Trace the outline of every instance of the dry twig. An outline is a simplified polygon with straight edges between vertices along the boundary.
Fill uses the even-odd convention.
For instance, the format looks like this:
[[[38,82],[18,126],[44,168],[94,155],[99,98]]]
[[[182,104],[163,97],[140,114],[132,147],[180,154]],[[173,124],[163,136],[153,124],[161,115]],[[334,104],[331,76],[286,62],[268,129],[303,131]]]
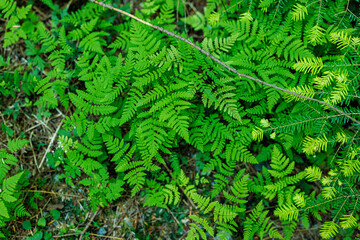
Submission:
[[[37,168],[41,169],[42,166],[46,157],[47,153],[49,153],[53,143],[57,135],[57,134],[61,127],[63,123],[62,121],[61,121],[56,130],[55,133],[54,133],[50,143],[47,148],[45,153],[44,154],[40,164],[39,163],[39,167]]]
[[[80,240],[82,240],[83,236],[87,230],[90,226],[95,217],[100,210],[100,206],[99,205],[96,211],[95,211],[93,215],[90,219],[85,227],[81,233],[81,235],[79,239]]]

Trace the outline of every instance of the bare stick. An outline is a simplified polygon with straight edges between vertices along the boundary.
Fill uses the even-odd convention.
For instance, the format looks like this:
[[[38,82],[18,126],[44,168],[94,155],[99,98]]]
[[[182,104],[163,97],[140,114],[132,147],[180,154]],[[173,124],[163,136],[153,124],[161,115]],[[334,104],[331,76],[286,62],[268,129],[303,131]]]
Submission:
[[[91,233],[89,235],[98,237],[103,238],[115,239],[120,240],[125,240],[125,238],[116,237],[110,236],[105,236],[97,234]],[[59,238],[73,236],[79,235],[82,233],[72,233],[68,234],[60,235],[53,236],[53,238]],[[25,236],[19,236],[17,237],[26,238],[26,236]]]
[[[80,198],[81,198],[81,196],[70,194],[66,194],[54,192],[39,190],[21,190],[24,192],[28,192],[41,193],[54,195],[67,197]]]
[[[300,98],[316,102],[326,106],[343,115],[350,119],[354,122],[360,125],[360,122],[343,111],[327,103],[320,100],[302,95],[277,86],[258,79],[245,74],[240,73],[235,69],[229,66],[198,46],[186,39],[174,33],[145,21],[131,14],[119,9],[115,8],[110,5],[94,0],[88,0],[99,5],[105,8],[116,11],[140,22],[151,27],[160,31],[166,34],[174,37],[190,45],[204,54],[228,70],[234,73],[241,78],[244,77],[251,80],[270,87],[292,95]]]
[[[73,236],[79,235],[82,233],[68,233],[70,234],[58,235],[53,236],[53,238],[59,238]]]
[[[81,233],[81,235],[79,239],[80,240],[82,240],[83,236],[86,232],[87,230],[90,226],[95,217],[99,211],[100,210],[100,206],[98,206],[97,210],[96,210],[91,218],[88,222],[87,224]]]
[[[49,153],[52,145],[57,135],[57,134],[61,127],[63,123],[61,122],[63,121],[61,121],[56,130],[55,133],[54,133],[50,143],[47,148],[45,154],[44,154],[40,164],[39,165],[38,169],[42,169],[41,168],[46,157],[47,153]]]

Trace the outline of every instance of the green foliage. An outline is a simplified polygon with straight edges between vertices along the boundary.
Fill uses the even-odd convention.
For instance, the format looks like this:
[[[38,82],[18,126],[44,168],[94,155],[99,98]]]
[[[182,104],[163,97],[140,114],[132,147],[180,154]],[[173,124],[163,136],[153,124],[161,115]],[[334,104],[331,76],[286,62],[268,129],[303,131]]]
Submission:
[[[266,218],[268,211],[263,211],[264,207],[261,201],[255,208],[250,215],[246,220],[244,224],[245,224],[244,231],[244,239],[253,239],[253,238],[256,232],[262,239],[266,232],[267,233],[269,234],[269,237],[279,239],[283,239],[283,238],[279,232],[272,226],[272,222],[268,222],[270,218]]]
[[[15,140],[9,140],[6,150],[5,148],[0,149],[0,203],[0,227],[4,227],[8,221],[12,221],[19,217],[26,216],[31,216],[26,210],[22,202],[21,195],[21,191],[19,191],[22,186],[20,182],[24,176],[24,172],[13,173],[11,170],[11,166],[17,165],[18,160],[15,156],[8,152],[14,153],[22,148],[30,141],[22,139],[17,139]],[[7,238],[2,231],[0,231],[0,238]],[[11,174],[11,176],[7,175]]]
[[[1,80],[0,85],[0,94],[4,96],[11,95],[14,99],[16,95],[22,91],[25,92],[28,97],[33,93],[36,82],[39,76],[39,70],[29,71],[25,68],[14,69],[10,61],[10,57],[5,58],[0,54],[0,76]],[[2,104],[1,100],[0,104]]]
[[[136,16],[183,36],[190,35],[189,41],[199,46],[240,73],[301,95],[295,96],[266,85],[259,84],[246,77],[240,78],[186,43],[171,36],[167,36],[146,25],[126,18],[115,20],[114,12],[104,10],[101,6],[88,2],[79,10],[69,13],[66,8],[61,10],[51,1],[43,1],[56,14],[64,16],[50,27],[40,22],[31,9],[31,5],[19,8],[14,1],[5,1],[0,6],[4,18],[9,18],[4,43],[5,47],[16,43],[21,38],[26,39],[26,53],[40,70],[48,69],[45,76],[31,89],[41,96],[35,104],[51,110],[61,105],[74,111],[65,120],[64,127],[68,134],[59,138],[58,144],[62,157],[53,161],[54,166],[60,166],[64,170],[60,177],[69,185],[81,184],[89,188],[89,199],[94,210],[115,201],[129,188],[132,198],[138,194],[144,197],[143,205],[164,208],[184,207],[187,200],[197,211],[191,214],[187,239],[205,239],[207,235],[221,239],[237,238],[242,239],[264,238],[291,239],[301,222],[305,228],[311,228],[310,216],[322,224],[319,234],[324,238],[340,237],[342,229],[355,229],[359,218],[359,126],[345,115],[309,99],[314,98],[340,109],[355,119],[359,119],[359,79],[358,75],[359,49],[359,20],[349,10],[347,1],[330,1],[326,2],[257,0],[249,1],[208,1],[204,12],[196,11],[187,17],[185,6],[177,7],[178,1],[145,1],[140,12],[136,10]],[[0,93],[10,94],[10,80],[0,84]],[[21,140],[9,144],[10,151],[22,145]],[[17,179],[11,176],[8,189],[17,185]],[[15,73],[8,78],[19,82],[20,77]],[[200,42],[190,38],[202,34]],[[5,66],[5,60],[0,60],[0,66]]]

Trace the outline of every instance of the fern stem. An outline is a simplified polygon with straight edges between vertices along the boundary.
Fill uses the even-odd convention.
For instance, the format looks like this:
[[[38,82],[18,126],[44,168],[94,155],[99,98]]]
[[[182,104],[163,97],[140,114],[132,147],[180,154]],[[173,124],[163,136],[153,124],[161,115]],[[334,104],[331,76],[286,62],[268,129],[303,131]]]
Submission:
[[[262,80],[255,78],[245,74],[240,73],[235,69],[229,66],[209,53],[190,41],[176,34],[158,26],[145,21],[131,14],[107,4],[100,2],[96,0],[89,0],[89,1],[111,10],[116,11],[133,19],[153,28],[162,32],[168,35],[176,38],[190,45],[199,51],[231,72],[235,73],[237,76],[246,78],[258,83],[262,84],[281,91],[303,99],[313,101],[326,106],[343,115],[350,119],[354,122],[360,125],[360,122],[343,111],[327,103],[317,99],[302,95],[296,93],[288,90],[266,82]]]
[[[346,195],[348,196],[342,195],[341,196],[331,199],[327,200],[323,202],[316,204],[312,206],[307,207],[303,209],[300,209],[300,211],[306,211],[312,208],[314,208],[324,204],[328,204],[330,202],[336,201],[340,199],[347,198],[355,198],[356,196],[357,200],[360,196],[360,194],[352,194],[350,195]]]

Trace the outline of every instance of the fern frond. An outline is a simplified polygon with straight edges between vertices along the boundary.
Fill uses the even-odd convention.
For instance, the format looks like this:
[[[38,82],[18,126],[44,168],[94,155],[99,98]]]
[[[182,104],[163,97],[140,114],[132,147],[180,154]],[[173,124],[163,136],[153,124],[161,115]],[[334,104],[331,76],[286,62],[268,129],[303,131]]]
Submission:
[[[324,66],[324,65],[321,58],[304,58],[296,63],[293,67],[296,71],[299,71],[307,73],[315,74],[319,73]]]
[[[272,170],[269,170],[269,172],[273,177],[278,178],[282,178],[289,174],[293,171],[295,164],[295,162],[290,162],[289,159],[284,156],[283,155],[279,149],[275,146],[272,153],[271,162],[270,167],[271,165]]]
[[[306,178],[310,181],[319,181],[321,178],[322,172],[319,167],[315,166],[311,166],[305,169]]]
[[[233,195],[225,191],[223,191],[225,198],[237,204],[244,204],[248,201],[244,199],[238,199],[241,198],[245,198],[248,196],[248,192],[247,183],[249,175],[248,174],[244,176],[240,179],[240,180],[233,183],[233,186],[231,186],[231,190],[233,194]]]
[[[324,29],[318,25],[313,26],[310,31],[308,34],[309,34],[309,42],[313,44],[314,46],[322,44],[326,41],[324,41],[325,38]]]
[[[297,3],[297,4],[293,9],[291,13],[292,15],[292,19],[295,21],[300,21],[304,20],[305,16],[308,14],[307,7],[303,5],[302,5],[299,3]]]
[[[110,35],[108,34],[110,33],[102,32],[92,32],[80,41],[79,47],[83,47],[84,51],[92,51],[100,54],[104,54],[102,47],[103,46],[107,45],[106,41],[103,39],[101,37]]]
[[[220,51],[227,52],[231,49],[238,37],[238,34],[235,34],[230,37],[226,38],[215,38],[214,40],[206,38],[205,38],[201,44],[203,49],[208,52],[209,52],[216,57],[219,58]]]
[[[214,237],[214,229],[209,225],[208,221],[199,217],[195,215],[190,215],[189,218],[190,218],[194,221],[202,225],[207,232],[207,233],[211,235],[210,236]]]
[[[17,189],[18,183],[23,174],[23,172],[21,172],[17,174],[8,178],[4,179],[2,183],[2,187],[1,198],[8,202],[15,202],[17,199],[13,196],[15,193]]]
[[[351,37],[350,35],[343,31],[340,31],[336,32],[332,32],[330,35],[330,41],[338,46],[339,49],[344,49],[349,46],[354,48],[358,45],[360,44],[360,39],[356,37]]]
[[[315,138],[315,139],[308,136],[306,137],[305,138],[303,142],[303,149],[304,153],[311,155],[315,153],[315,152],[326,151],[327,149],[328,144],[328,140],[325,135],[321,138],[322,137]]]
[[[244,239],[249,240],[254,238],[255,234],[259,235],[261,239],[263,237],[265,232],[269,232],[270,237],[273,237],[279,239],[283,239],[283,238],[279,232],[272,226],[272,222],[267,222],[269,221],[269,217],[266,218],[268,211],[264,211],[263,212],[264,208],[261,200],[249,216],[251,217],[247,217],[245,223]]]
[[[58,44],[54,36],[50,33],[48,31],[43,23],[41,22],[42,23],[38,25],[38,29],[41,41],[43,45],[44,51],[45,53],[53,51],[56,48]]]
[[[279,220],[286,220],[290,221],[294,219],[297,219],[299,214],[299,210],[297,209],[295,205],[293,205],[287,204],[289,205],[284,205],[280,207],[277,208],[274,212],[275,216],[277,216],[281,219]]]
[[[14,217],[22,217],[26,216],[29,217],[31,216],[29,212],[28,212],[23,204],[19,204],[15,207],[14,212]]]
[[[357,221],[356,218],[352,215],[343,215],[340,219],[341,222],[340,223],[341,228],[346,229],[355,227],[357,225]]]
[[[13,0],[5,0],[0,3],[0,10],[2,10],[3,18],[7,18],[14,12],[15,12],[17,4],[17,2]]]
[[[10,139],[8,143],[8,148],[10,152],[15,152],[19,150],[25,146],[26,146],[29,141],[25,139]]]
[[[5,203],[1,198],[0,200],[0,216],[6,218],[10,218],[9,211],[8,213],[8,209],[5,204]]]
[[[241,14],[239,18],[240,20],[245,22],[249,22],[253,21],[253,18],[250,12],[246,12],[246,13]]]
[[[196,10],[195,14],[187,17],[185,21],[185,18],[180,19],[187,24],[188,24],[192,27],[193,27],[195,31],[198,31],[205,27],[205,17],[201,12],[197,11]]]
[[[158,151],[160,147],[166,140],[168,135],[166,131],[164,129],[162,124],[161,124],[157,121],[150,118],[141,123],[138,127],[136,133],[138,140],[145,144],[148,150],[152,156],[155,156]]]
[[[324,223],[321,228],[320,232],[320,236],[326,239],[328,239],[334,237],[338,232],[338,230],[339,226],[333,221],[329,221],[329,222]]]

